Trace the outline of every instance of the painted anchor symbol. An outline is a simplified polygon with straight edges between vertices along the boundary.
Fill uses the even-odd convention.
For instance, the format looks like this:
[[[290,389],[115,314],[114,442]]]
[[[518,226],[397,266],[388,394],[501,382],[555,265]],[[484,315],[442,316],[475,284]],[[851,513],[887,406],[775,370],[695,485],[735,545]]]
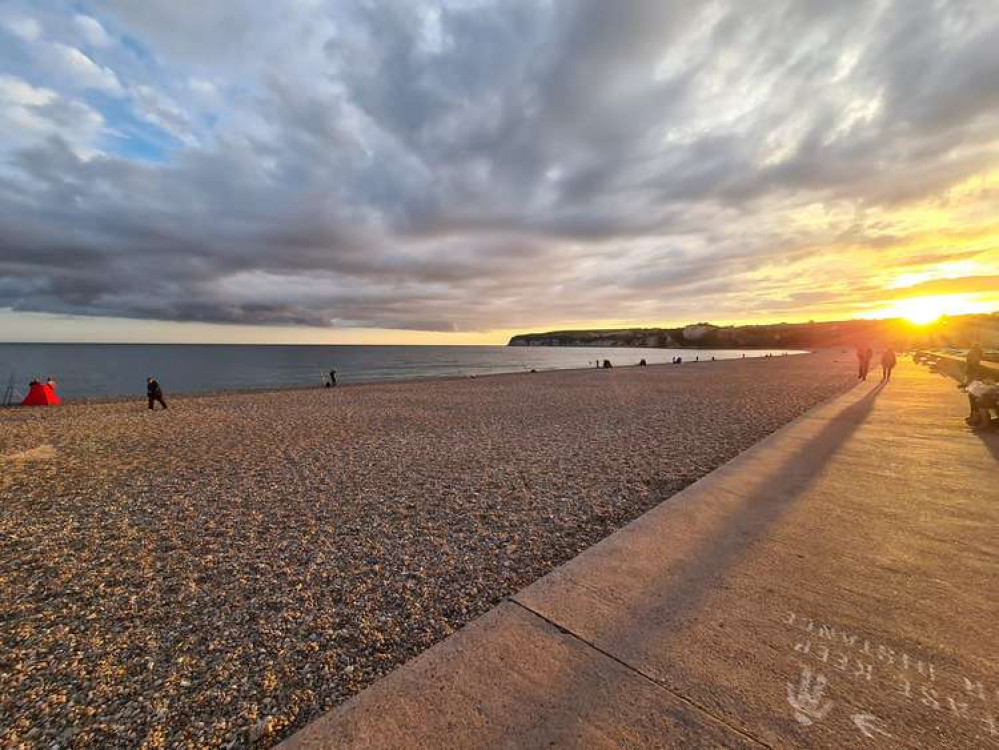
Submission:
[[[815,675],[814,680],[810,669],[806,667],[802,671],[801,679],[798,686],[787,683],[787,699],[794,712],[794,717],[802,726],[808,726],[825,718],[833,706],[833,701],[825,700],[823,696],[828,680],[820,673]]]

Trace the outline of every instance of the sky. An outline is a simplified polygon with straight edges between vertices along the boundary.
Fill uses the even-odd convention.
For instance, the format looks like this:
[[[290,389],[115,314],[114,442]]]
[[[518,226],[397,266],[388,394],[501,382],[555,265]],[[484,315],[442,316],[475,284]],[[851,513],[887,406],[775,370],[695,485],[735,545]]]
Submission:
[[[213,0],[199,3],[168,0],[5,0],[0,6],[0,340],[214,341],[300,343],[503,343],[511,333],[567,328],[787,321],[999,310],[999,0],[714,0],[700,3],[663,0]]]

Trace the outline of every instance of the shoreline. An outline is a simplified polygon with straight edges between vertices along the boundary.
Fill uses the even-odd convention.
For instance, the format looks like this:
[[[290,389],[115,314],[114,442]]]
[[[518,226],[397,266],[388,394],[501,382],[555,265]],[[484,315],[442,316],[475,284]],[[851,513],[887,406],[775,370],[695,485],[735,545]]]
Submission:
[[[602,369],[594,367],[573,367],[538,369],[534,372],[526,370],[465,375],[429,375],[338,383],[334,389],[328,389],[321,386],[264,386],[247,388],[218,389],[207,391],[179,391],[167,395],[171,398],[188,400],[198,398],[293,392],[291,393],[334,390],[367,386],[403,385],[432,382],[477,380],[513,376],[537,375],[560,372],[571,373]],[[60,406],[85,406],[89,405],[131,403],[137,401],[146,402],[145,394],[129,395],[88,396],[63,398]],[[725,358],[713,361],[684,361],[683,365],[698,365],[768,359],[764,356],[740,358]],[[817,348],[809,350],[788,350],[786,357],[813,355],[823,351],[838,351],[838,348],[821,349]],[[671,363],[649,363],[646,368],[677,367]],[[20,403],[0,407],[0,413],[21,408]],[[636,368],[638,364],[614,365],[613,370]],[[551,347],[578,349],[602,347]],[[716,349],[702,349],[708,351],[720,351]],[[780,359],[776,356],[769,359]],[[759,351],[773,351],[768,349]]]

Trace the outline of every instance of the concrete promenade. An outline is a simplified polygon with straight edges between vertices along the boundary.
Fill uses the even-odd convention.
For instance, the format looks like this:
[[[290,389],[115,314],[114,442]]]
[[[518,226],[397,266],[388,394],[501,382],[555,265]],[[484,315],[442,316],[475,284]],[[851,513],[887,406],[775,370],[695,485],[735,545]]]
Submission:
[[[620,747],[999,748],[999,434],[973,434],[963,423],[968,403],[953,381],[905,361],[885,388],[872,380],[807,414],[534,584],[289,739],[283,748],[451,748]]]

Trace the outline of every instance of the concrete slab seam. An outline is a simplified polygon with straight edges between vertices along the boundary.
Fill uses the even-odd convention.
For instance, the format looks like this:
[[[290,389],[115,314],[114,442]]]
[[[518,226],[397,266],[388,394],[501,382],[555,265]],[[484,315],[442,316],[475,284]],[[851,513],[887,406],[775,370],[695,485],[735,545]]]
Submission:
[[[576,640],[585,646],[617,663],[632,673],[647,681],[689,707],[744,738],[768,750],[775,750],[772,746],[740,727],[730,723],[699,704],[665,685],[626,662],[589,641],[562,625],[548,618],[519,601],[511,597],[507,600],[540,619],[560,632]]]

